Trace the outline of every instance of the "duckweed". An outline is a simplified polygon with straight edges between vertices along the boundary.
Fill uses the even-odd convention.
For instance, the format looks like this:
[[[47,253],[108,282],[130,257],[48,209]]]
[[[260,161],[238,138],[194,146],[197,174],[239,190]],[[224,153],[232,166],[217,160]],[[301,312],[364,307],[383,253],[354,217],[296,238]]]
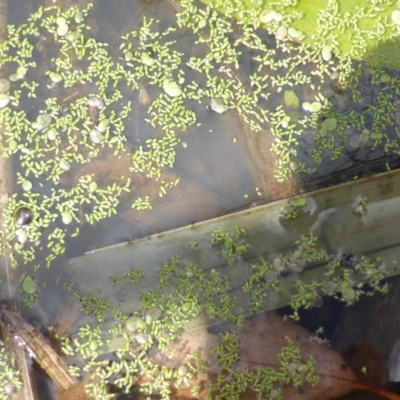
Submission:
[[[79,223],[95,223],[116,214],[122,196],[131,190],[131,179],[125,177],[104,186],[93,173],[79,176],[74,187],[61,184],[66,172],[71,172],[110,149],[117,158],[128,150],[124,122],[131,116],[132,104],[124,93],[139,90],[139,83],[145,81],[159,91],[147,110],[146,122],[157,132],[143,144],[133,148],[129,172],[151,178],[159,184],[158,197],[164,197],[180,180],[167,181],[163,173],[174,166],[177,145],[181,142],[180,135],[199,122],[190,102],[209,105],[219,114],[231,110],[253,131],[270,130],[275,139],[272,149],[278,157],[275,174],[279,182],[301,173],[313,174],[327,150],[332,161],[339,159],[347,139],[345,129],[350,125],[360,132],[368,130],[375,147],[382,145],[387,153],[400,154],[399,144],[389,134],[395,123],[386,117],[397,111],[391,97],[400,89],[400,77],[383,66],[383,61],[361,64],[341,55],[332,31],[337,28],[339,11],[337,1],[330,1],[326,11],[319,13],[313,48],[291,42],[287,38],[302,40],[304,34],[292,25],[303,16],[298,12],[287,13],[280,10],[227,9],[225,19],[216,12],[220,5],[201,7],[188,0],[182,0],[175,24],[160,33],[156,21],[144,18],[141,27],[121,37],[116,58],[107,43],[98,42],[85,22],[92,6],[63,9],[56,6],[41,7],[21,27],[9,26],[7,38],[0,45],[0,65],[10,76],[0,81],[0,125],[7,134],[2,136],[1,149],[5,157],[17,157],[23,170],[17,182],[25,191],[10,195],[5,204],[2,253],[8,253],[13,268],[22,263],[38,268],[36,243],[50,250],[43,264],[48,267],[65,251],[66,237],[79,234]],[[128,392],[132,384],[132,375],[149,377],[141,388],[144,393],[170,397],[171,388],[187,384],[196,373],[204,370],[204,361],[197,352],[175,369],[161,366],[149,359],[148,350],[155,345],[163,353],[191,319],[199,316],[236,322],[241,327],[245,317],[236,303],[230,280],[215,270],[208,271],[174,257],[163,265],[159,272],[159,288],[142,294],[140,310],[133,310],[131,315],[118,311],[99,294],[82,295],[74,292],[86,313],[94,314],[101,325],[111,315],[118,323],[110,333],[124,339],[124,344],[116,353],[116,360],[104,362],[98,355],[109,337],[98,327],[82,326],[73,340],[61,338],[64,354],[78,353],[87,361],[73,372],[93,376],[87,390],[99,399],[107,399],[106,386],[110,382]],[[323,295],[331,295],[350,305],[366,292],[362,286],[367,283],[378,293],[388,289],[379,282],[385,275],[385,268],[379,262],[362,257],[352,268],[343,268],[339,260],[330,258],[323,249],[317,248],[317,238],[311,234],[300,238],[295,251],[255,262],[242,289],[248,294],[251,312],[262,309],[267,291],[279,291],[281,275],[295,272],[299,274],[311,262],[327,262],[325,282],[307,284],[299,280],[292,298],[293,318],[298,319],[298,309],[316,306]],[[237,342],[233,335],[221,335],[221,345],[213,350],[232,379],[221,376],[211,390],[232,399],[247,388],[242,381],[257,382],[261,376],[266,384],[258,389],[261,397],[278,398],[280,388],[269,389],[268,382],[277,382],[277,371],[260,370],[259,375],[241,375],[232,370]],[[246,230],[237,227],[233,232],[215,231],[210,240],[216,251],[221,251],[223,260],[234,268],[237,260],[246,257],[250,244],[245,242]],[[42,37],[57,50],[47,80],[48,85],[44,103],[36,98],[39,82],[31,79],[31,74],[38,66],[32,54]],[[365,55],[364,32],[352,23],[373,15],[373,11],[363,10],[356,16],[349,16],[340,21],[339,29],[355,26],[351,57]],[[298,387],[305,383],[316,384],[312,360],[307,360],[303,369],[288,368],[280,381],[283,385],[290,377]],[[111,276],[111,284],[121,284],[121,291],[141,280],[146,272],[134,269],[128,273]],[[188,55],[179,51],[177,29],[189,31],[194,45],[202,51]],[[312,157],[307,164],[296,159],[307,131],[314,131]],[[289,341],[278,359],[282,365],[301,364],[299,350]],[[289,202],[281,214],[285,219],[295,218],[306,204],[306,198],[300,197]],[[27,294],[28,304],[38,299],[37,286],[32,276],[24,275],[21,289]],[[343,89],[347,106],[344,112],[338,105],[337,93],[328,91],[332,73]],[[254,68],[247,81],[238,72],[243,53],[250,51]],[[363,98],[360,83],[375,87],[378,94],[365,110],[360,108]],[[54,96],[53,88],[60,86],[69,92],[68,110],[59,110],[64,102]],[[134,199],[131,207],[139,210],[151,209],[153,199],[146,196]],[[48,192],[37,191],[35,178],[44,178],[51,186]],[[396,37],[378,25],[376,31],[368,33],[384,39]],[[360,197],[354,205],[361,216],[366,210],[366,199]],[[24,110],[23,103],[28,98],[34,102],[34,117]],[[284,108],[299,109],[301,104],[305,113],[288,114]],[[398,25],[398,9],[391,13],[393,24]],[[260,23],[268,25],[269,36],[259,30]],[[198,79],[185,80],[187,69]],[[282,100],[276,104],[270,100],[274,96]],[[82,203],[86,207],[83,215],[79,213]],[[230,17],[241,16],[237,23]],[[60,218],[66,227],[57,225]],[[18,378],[11,384],[18,386]]]

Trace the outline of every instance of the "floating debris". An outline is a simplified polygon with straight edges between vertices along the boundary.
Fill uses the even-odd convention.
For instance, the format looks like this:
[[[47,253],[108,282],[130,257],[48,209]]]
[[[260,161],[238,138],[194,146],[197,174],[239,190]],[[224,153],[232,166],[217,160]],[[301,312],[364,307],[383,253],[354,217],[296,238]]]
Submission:
[[[15,215],[15,220],[18,225],[22,226],[27,225],[31,223],[33,219],[33,214],[31,210],[27,207],[20,207],[16,210]]]
[[[69,113],[70,112],[70,108],[68,104],[62,104],[60,108],[60,112],[65,115]]]

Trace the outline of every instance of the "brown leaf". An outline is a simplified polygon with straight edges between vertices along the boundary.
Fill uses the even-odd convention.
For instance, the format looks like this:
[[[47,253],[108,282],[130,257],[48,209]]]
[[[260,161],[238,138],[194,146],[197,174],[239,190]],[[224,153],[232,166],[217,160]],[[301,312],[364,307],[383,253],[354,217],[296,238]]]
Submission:
[[[282,347],[287,345],[286,337],[292,339],[300,349],[304,361],[312,355],[316,362],[316,371],[320,382],[313,388],[307,386],[301,391],[290,385],[282,390],[282,398],[294,400],[328,399],[337,397],[358,388],[358,378],[346,364],[341,356],[327,344],[310,339],[310,333],[291,320],[284,321],[280,316],[269,313],[257,315],[251,318],[239,335],[241,342],[239,369],[243,370],[246,368],[253,369],[266,366],[277,366],[277,354]]]
[[[384,389],[359,378],[347,365],[342,356],[325,343],[321,343],[310,337],[310,333],[292,321],[270,313],[265,313],[250,317],[242,330],[238,331],[234,324],[225,324],[220,327],[222,331],[237,332],[240,341],[239,360],[237,364],[237,372],[248,370],[254,371],[265,367],[278,368],[277,356],[280,349],[288,344],[286,337],[290,338],[300,349],[303,362],[311,356],[316,360],[315,370],[320,382],[313,388],[307,385],[300,389],[289,385],[282,388],[282,399],[298,400],[331,399],[339,397],[356,390],[362,390],[380,395],[391,400],[400,399],[397,395],[390,393]],[[190,383],[192,387],[197,384],[201,384],[202,390],[197,399],[204,399],[212,383],[221,370],[214,356],[210,354],[210,349],[218,343],[217,335],[209,334],[205,328],[183,334],[175,346],[178,357],[168,363],[177,365],[186,355],[194,351],[199,347],[203,349],[204,355],[209,363],[209,371],[207,375],[199,376],[196,382]],[[192,399],[190,388],[182,388],[175,393],[176,399]],[[256,399],[255,394],[249,390],[240,397],[246,400]],[[162,361],[159,355],[158,361]]]
[[[86,394],[85,389],[85,384],[86,383],[82,382],[78,384],[71,387],[71,388],[59,395],[58,400],[94,400],[93,398]]]

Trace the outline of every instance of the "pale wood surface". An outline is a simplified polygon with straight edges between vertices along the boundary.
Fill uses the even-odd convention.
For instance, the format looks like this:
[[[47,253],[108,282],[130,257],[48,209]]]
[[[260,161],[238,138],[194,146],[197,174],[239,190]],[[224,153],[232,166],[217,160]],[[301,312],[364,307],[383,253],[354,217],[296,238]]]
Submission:
[[[288,200],[279,201],[148,237],[97,250],[69,261],[68,267],[73,279],[84,293],[95,292],[98,288],[102,289],[101,297],[106,298],[120,310],[128,312],[140,308],[139,302],[141,294],[158,286],[158,271],[161,265],[175,255],[179,255],[182,260],[191,262],[205,269],[218,269],[221,274],[230,278],[239,304],[246,308],[249,303],[248,296],[242,292],[241,288],[248,276],[250,266],[259,256],[270,260],[278,253],[287,253],[294,249],[294,241],[311,230],[317,235],[320,241],[319,245],[329,253],[361,254],[380,258],[386,263],[388,276],[397,274],[397,266],[391,261],[398,259],[400,247],[400,202],[400,171],[393,171],[307,194],[309,204],[314,204],[315,210],[290,221],[280,221],[279,216],[281,207],[287,204]],[[245,228],[248,232],[246,240],[251,246],[244,259],[233,266],[227,266],[223,261],[220,249],[211,247],[210,242],[213,229],[221,229],[231,231],[237,226]],[[135,286],[123,297],[110,285],[110,278],[117,269],[121,272],[128,271],[135,267],[145,270],[145,276],[140,284]],[[298,273],[284,275],[281,279],[281,292],[268,294],[267,310],[274,309],[290,303],[290,289],[299,277]],[[323,279],[324,265],[308,265],[301,275],[302,280],[307,282]],[[354,201],[360,194],[368,197],[367,213],[362,218],[353,212]],[[193,321],[187,329],[213,324],[219,321]],[[199,244],[192,250],[190,245],[194,240]]]

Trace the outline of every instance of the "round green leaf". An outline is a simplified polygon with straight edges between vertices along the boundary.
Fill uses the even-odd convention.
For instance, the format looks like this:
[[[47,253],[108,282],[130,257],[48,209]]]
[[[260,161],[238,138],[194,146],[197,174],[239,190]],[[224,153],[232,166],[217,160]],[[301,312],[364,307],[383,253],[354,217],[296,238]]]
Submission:
[[[124,56],[125,61],[129,62],[133,60],[133,53],[131,51],[127,51]]]
[[[17,229],[15,232],[17,239],[18,242],[21,243],[25,243],[27,240],[27,233],[25,229],[19,228],[21,229]]]
[[[181,376],[185,376],[187,372],[187,368],[186,367],[182,365],[182,367],[181,365],[178,369],[178,375]]]
[[[69,32],[66,36],[66,39],[71,42],[76,42],[80,39],[82,34],[78,31],[71,31],[73,32]]]
[[[90,350],[95,351],[97,350],[98,346],[98,342],[95,340],[91,340],[89,345],[90,349]]]
[[[321,128],[319,131],[319,135],[322,137],[326,137],[328,133],[329,132],[325,129]]]
[[[331,60],[332,56],[332,51],[331,46],[327,45],[323,47],[321,51],[321,54],[324,61],[328,61]]]
[[[8,143],[9,149],[13,151],[17,150],[18,145],[17,141],[13,140],[10,140]]]
[[[400,25],[400,10],[394,10],[391,15],[391,18],[394,23],[398,25]]]
[[[61,16],[57,17],[56,22],[56,24],[59,26],[66,25],[67,23],[67,21],[64,17]]]
[[[100,121],[99,122],[97,126],[97,130],[102,133],[104,133],[106,130],[110,122],[109,119],[108,119],[105,118]]]
[[[289,201],[289,203],[291,206],[298,207],[302,207],[306,205],[306,199],[305,197],[302,197],[298,198],[294,198]]]
[[[36,129],[41,130],[45,129],[46,128],[51,124],[52,120],[52,118],[50,114],[44,113],[43,114],[39,114],[38,118],[37,116],[36,122],[37,124]]]
[[[189,312],[192,307],[192,303],[189,301],[187,301],[182,304],[181,308],[183,312]]]
[[[51,141],[56,139],[58,135],[58,133],[56,129],[54,128],[50,128],[47,133],[47,136],[50,141],[51,139]]]
[[[260,15],[260,17],[259,18],[261,23],[269,23],[273,21],[274,20],[277,13],[273,10],[264,10]]]
[[[216,112],[221,114],[229,110],[229,108],[224,102],[222,99],[213,99],[215,98],[211,99],[211,109]]]
[[[152,66],[154,63],[155,62],[153,58],[147,53],[143,53],[141,56],[141,62],[146,65],[148,66]]]
[[[2,93],[0,93],[0,108],[3,108],[7,106],[10,101],[10,97],[6,94]]]
[[[288,33],[288,29],[284,26],[279,26],[275,34],[275,38],[278,40],[282,40],[285,39]]]
[[[12,83],[8,80],[4,78],[0,78],[0,93],[4,93],[3,94],[8,92],[10,88],[11,84]]]
[[[304,37],[304,33],[292,27],[289,27],[288,29],[288,33],[291,38],[300,40],[301,39]]]
[[[25,276],[22,283],[22,287],[25,293],[30,294],[32,294],[36,292],[37,290],[37,285],[33,278],[31,276],[27,275],[25,275]]]
[[[31,181],[27,180],[26,180],[22,183],[22,187],[24,191],[29,191],[32,189],[32,185],[33,186]]]
[[[126,329],[131,332],[137,331],[138,330],[142,330],[146,329],[147,325],[145,321],[141,318],[137,316],[132,316],[128,318],[125,323]]]
[[[62,219],[63,223],[67,225],[71,223],[73,219],[72,214],[68,211],[63,211],[61,214]]]
[[[319,102],[315,102],[311,103],[310,107],[310,111],[316,113],[314,112],[319,112],[322,108],[322,104]],[[304,109],[304,104],[303,107]]]
[[[61,82],[62,78],[61,74],[60,74],[56,72],[52,72],[48,74],[50,75],[49,76],[51,80],[53,83],[57,83]]]
[[[16,75],[20,78],[18,79],[24,78],[27,72],[27,69],[25,67],[21,66],[17,68]]]
[[[61,159],[59,163],[59,167],[64,171],[68,171],[69,170],[71,166],[69,162],[67,160],[63,159]]]
[[[292,108],[296,108],[296,109],[300,107],[300,102],[298,97],[296,93],[292,90],[286,90],[284,93],[284,101],[286,106]]]
[[[327,131],[331,131],[335,129],[337,125],[337,119],[335,118],[328,118],[322,122],[321,127],[323,129]]]
[[[69,29],[69,26],[66,24],[62,24],[64,25],[59,25],[57,28],[57,35],[60,36],[64,36],[68,33]]]
[[[80,24],[83,20],[83,16],[82,12],[78,11],[75,14],[74,19],[77,24]]]
[[[163,88],[166,94],[170,96],[171,97],[177,97],[181,95],[182,94],[182,90],[180,86],[176,82],[168,80],[165,80],[163,83]]]
[[[97,190],[98,186],[96,182],[92,181],[89,185],[89,191],[93,192]]]
[[[96,129],[92,129],[90,132],[90,138],[93,143],[98,144],[103,140],[103,134],[99,131]]]
[[[373,139],[374,141],[378,141],[381,140],[382,136],[383,135],[379,132],[372,132],[370,136],[372,140]]]
[[[355,300],[356,296],[356,291],[351,287],[347,287],[349,288],[342,289],[341,293],[345,301],[351,301]]]

